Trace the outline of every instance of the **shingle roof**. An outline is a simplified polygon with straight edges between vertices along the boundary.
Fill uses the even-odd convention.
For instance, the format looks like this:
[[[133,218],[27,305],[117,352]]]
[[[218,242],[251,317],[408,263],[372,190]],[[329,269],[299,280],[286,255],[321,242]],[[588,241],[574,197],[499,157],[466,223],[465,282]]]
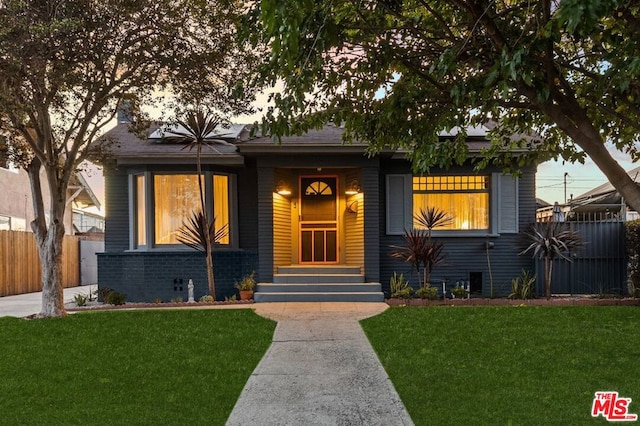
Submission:
[[[128,125],[124,123],[118,125],[105,134],[103,140],[114,142],[105,149],[120,163],[148,163],[152,161],[156,163],[192,163],[196,152],[186,148],[187,144],[175,143],[164,143],[157,132],[160,128],[160,124],[153,124],[149,129],[149,133],[152,137],[141,139],[129,131]],[[229,145],[225,144],[212,143],[203,147],[201,155],[203,164],[243,164],[243,158],[238,152],[234,143],[248,133],[243,126],[234,126],[229,134],[221,135],[217,138],[231,143]]]

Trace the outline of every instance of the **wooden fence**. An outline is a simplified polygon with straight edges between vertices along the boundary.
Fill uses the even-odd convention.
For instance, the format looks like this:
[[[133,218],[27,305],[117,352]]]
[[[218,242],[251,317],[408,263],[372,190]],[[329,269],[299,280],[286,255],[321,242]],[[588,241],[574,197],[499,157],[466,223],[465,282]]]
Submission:
[[[40,262],[33,233],[16,231],[0,231],[0,296],[14,295],[42,291]],[[75,236],[65,236],[63,243],[63,253],[62,257],[63,271],[63,287],[69,287],[79,286],[80,282],[79,237]]]

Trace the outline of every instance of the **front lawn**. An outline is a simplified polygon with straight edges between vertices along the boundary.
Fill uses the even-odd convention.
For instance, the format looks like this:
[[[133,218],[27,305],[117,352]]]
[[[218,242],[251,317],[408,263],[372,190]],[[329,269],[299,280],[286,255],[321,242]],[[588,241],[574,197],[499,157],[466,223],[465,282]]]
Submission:
[[[640,414],[640,309],[633,307],[512,307],[472,307],[392,308],[383,314],[363,321],[362,325],[416,425],[478,425],[607,424],[602,417],[595,419],[590,416],[595,391],[618,391],[621,397],[633,398],[629,412]]]
[[[171,310],[81,313],[58,319],[28,321],[9,317],[0,318],[0,424],[90,424],[94,425],[155,424],[171,425],[198,424],[224,425],[245,383],[270,344],[276,323],[259,317],[249,309],[229,310]]]

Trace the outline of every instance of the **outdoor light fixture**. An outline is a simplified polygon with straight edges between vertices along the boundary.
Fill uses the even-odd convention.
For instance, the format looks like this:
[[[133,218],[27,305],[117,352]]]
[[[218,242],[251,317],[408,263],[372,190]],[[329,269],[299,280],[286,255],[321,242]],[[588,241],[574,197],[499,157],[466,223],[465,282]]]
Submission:
[[[353,179],[346,188],[345,193],[347,195],[355,195],[359,193],[360,193],[360,188],[358,180]]]
[[[276,188],[276,193],[277,193],[284,196],[291,195],[291,191],[287,184],[282,180],[280,180],[277,185]]]

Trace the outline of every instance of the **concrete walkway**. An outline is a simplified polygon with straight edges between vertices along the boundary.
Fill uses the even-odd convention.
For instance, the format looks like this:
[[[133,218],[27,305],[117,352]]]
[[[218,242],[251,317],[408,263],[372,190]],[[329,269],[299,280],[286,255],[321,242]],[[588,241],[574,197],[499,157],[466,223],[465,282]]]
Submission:
[[[0,317],[4,316],[23,317],[35,314],[40,313],[42,305],[42,292],[35,292],[20,295],[0,297]],[[64,289],[64,300],[65,304],[73,301],[75,295],[80,294],[88,295],[90,291],[96,291],[97,285],[87,285]]]
[[[243,425],[413,425],[412,421],[359,324],[358,320],[379,314],[388,307],[383,303],[263,303],[254,305],[256,313],[278,321],[272,344],[248,381],[227,422],[228,426]]]

